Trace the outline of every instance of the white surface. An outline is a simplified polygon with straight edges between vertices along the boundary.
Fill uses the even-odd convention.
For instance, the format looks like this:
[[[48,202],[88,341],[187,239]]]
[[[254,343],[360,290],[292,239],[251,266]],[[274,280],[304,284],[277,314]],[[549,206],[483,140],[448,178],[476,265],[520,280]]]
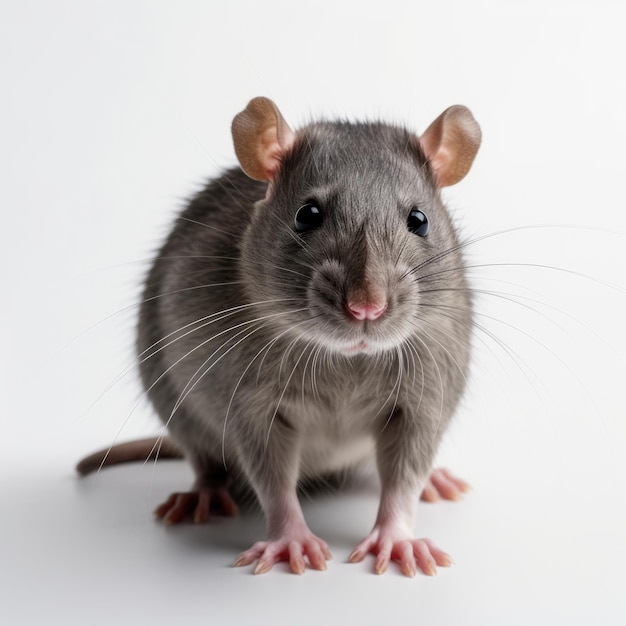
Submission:
[[[192,475],[181,463],[111,469],[93,480],[77,481],[72,463],[92,448],[156,431],[157,423],[145,402],[132,410],[141,393],[133,371],[107,390],[132,357],[134,304],[148,260],[182,202],[206,177],[235,162],[228,130],[232,116],[257,94],[273,97],[293,127],[315,115],[369,116],[404,122],[419,132],[447,106],[459,102],[471,107],[484,130],[484,144],[469,178],[445,194],[467,238],[528,224],[575,224],[626,232],[624,189],[626,118],[624,8],[621,2],[473,2],[297,3],[267,2],[14,2],[0,7],[0,132],[2,288],[0,620],[3,624],[95,624],[248,623],[409,622],[436,624],[623,624],[625,619],[626,509],[624,387],[625,236],[585,229],[531,229],[494,237],[468,247],[477,287],[528,298],[521,307],[493,294],[478,297],[479,321],[510,346],[513,356],[485,335],[478,339],[472,385],[440,457],[475,488],[462,503],[421,506],[417,531],[451,552],[457,565],[434,578],[403,579],[394,568],[382,578],[371,574],[372,561],[348,566],[346,556],[372,525],[377,495],[372,489],[305,503],[311,528],[329,541],[335,557],[328,572],[289,576],[283,566],[260,578],[228,566],[236,554],[264,534],[262,521],[251,517],[201,528],[164,529],[149,518],[152,509],[169,491],[187,487]],[[498,262],[556,266],[579,274],[537,267],[484,266]]]

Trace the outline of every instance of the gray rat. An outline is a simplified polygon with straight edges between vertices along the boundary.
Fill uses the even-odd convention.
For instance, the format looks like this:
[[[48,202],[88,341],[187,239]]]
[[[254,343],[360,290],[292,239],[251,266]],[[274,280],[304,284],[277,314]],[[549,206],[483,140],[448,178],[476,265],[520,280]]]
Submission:
[[[375,571],[382,574],[393,558],[406,576],[414,576],[418,568],[431,575],[452,560],[429,540],[412,538],[417,498],[457,497],[467,485],[444,470],[431,471],[436,450],[465,388],[470,356],[472,309],[464,274],[461,245],[440,195],[440,188],[457,183],[468,173],[481,141],[480,128],[467,108],[458,105],[445,110],[420,137],[403,128],[382,123],[314,122],[293,133],[272,101],[256,97],[233,121],[232,134],[241,169],[231,169],[207,185],[187,206],[154,262],[146,282],[139,323],[137,343],[144,387],[170,434],[163,451],[170,457],[181,453],[191,462],[197,478],[191,492],[174,494],[155,511],[165,522],[178,523],[191,511],[196,522],[205,522],[215,504],[228,514],[237,512],[228,485],[244,482],[252,488],[266,516],[268,537],[237,557],[235,565],[256,564],[255,573],[267,572],[278,561],[287,560],[293,573],[303,573],[306,558],[313,569],[327,569],[328,545],[309,530],[297,498],[298,483],[342,471],[375,457],[381,484],[380,506],[371,534],[353,551],[349,561],[360,561],[369,553],[376,554]],[[156,452],[156,439],[114,448],[108,462]],[[99,452],[78,464],[84,474],[108,460]]]

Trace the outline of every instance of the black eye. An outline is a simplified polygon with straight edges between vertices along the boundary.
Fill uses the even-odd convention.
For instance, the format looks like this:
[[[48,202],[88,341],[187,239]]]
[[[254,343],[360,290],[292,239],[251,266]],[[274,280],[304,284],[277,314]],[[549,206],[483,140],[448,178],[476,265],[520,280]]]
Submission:
[[[301,206],[297,211],[294,220],[294,225],[297,232],[301,233],[309,231],[319,227],[323,221],[323,215],[321,209],[313,203],[309,202]]]
[[[423,212],[415,208],[413,208],[409,213],[407,220],[407,226],[410,232],[424,238],[427,234],[429,229],[428,219]]]

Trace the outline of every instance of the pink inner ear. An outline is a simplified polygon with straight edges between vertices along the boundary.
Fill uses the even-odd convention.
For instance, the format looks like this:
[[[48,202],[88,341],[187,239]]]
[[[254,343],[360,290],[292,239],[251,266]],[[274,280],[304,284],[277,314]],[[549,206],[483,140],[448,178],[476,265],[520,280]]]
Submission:
[[[449,165],[453,156],[443,143],[443,126],[441,117],[434,121],[419,139],[420,145],[435,175],[438,188],[443,186],[441,179],[443,173]]]
[[[281,146],[278,142],[278,136],[277,127],[273,125],[264,130],[259,136],[259,142],[256,151],[258,162],[262,165],[263,169],[266,173],[267,180],[273,180],[280,166],[283,150]]]
[[[293,145],[295,141],[295,134],[280,115],[277,119],[277,124],[276,135],[278,143],[282,152],[287,152]]]
[[[450,151],[444,146],[440,146],[433,156],[429,158],[431,167],[435,175],[438,187],[442,187],[447,186],[447,173],[450,167],[453,156]]]
[[[441,140],[441,136],[440,133],[435,137],[433,132],[430,132],[432,128],[430,128],[419,138],[419,142],[423,152],[427,159],[432,163]]]
[[[280,148],[276,148],[276,149],[266,155],[267,163],[266,169],[267,175],[267,180],[273,180],[280,166],[282,153],[281,154]]]

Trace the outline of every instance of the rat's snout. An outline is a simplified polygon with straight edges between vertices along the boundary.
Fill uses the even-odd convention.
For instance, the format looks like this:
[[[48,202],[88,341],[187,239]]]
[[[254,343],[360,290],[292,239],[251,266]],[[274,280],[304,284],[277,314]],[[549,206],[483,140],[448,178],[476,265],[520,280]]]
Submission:
[[[368,303],[360,304],[349,302],[346,303],[346,310],[349,315],[356,320],[375,320],[381,317],[385,312],[387,308],[387,303],[380,304],[376,303]]]
[[[350,321],[376,321],[384,316],[390,305],[388,274],[386,270],[386,265],[381,258],[377,239],[372,237],[365,229],[355,245],[351,246],[352,256],[345,260],[345,271],[343,301],[344,312]]]
[[[356,292],[348,295],[345,304],[345,309],[349,316],[354,319],[359,321],[368,320],[373,321],[378,319],[383,316],[388,307],[387,297],[381,293],[371,293],[365,292]]]

